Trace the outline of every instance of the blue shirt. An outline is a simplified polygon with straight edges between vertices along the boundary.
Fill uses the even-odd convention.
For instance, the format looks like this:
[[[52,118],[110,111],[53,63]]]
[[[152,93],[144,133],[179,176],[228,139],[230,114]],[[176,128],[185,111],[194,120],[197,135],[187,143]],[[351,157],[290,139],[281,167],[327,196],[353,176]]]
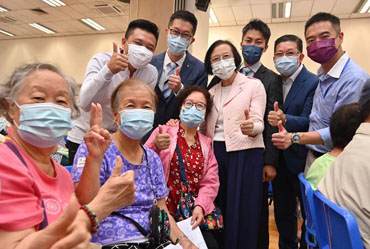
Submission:
[[[320,135],[323,141],[323,145],[307,145],[308,148],[322,153],[328,152],[332,150],[332,142],[329,127],[330,123],[330,119],[335,110],[345,104],[358,102],[363,85],[369,79],[369,75],[358,65],[354,61],[350,59],[347,53],[344,53],[340,59],[336,63],[327,74],[324,73],[322,68],[320,66],[318,73],[319,83],[316,89],[313,101],[313,105],[310,117],[309,131],[317,131]]]
[[[116,156],[120,156],[123,162],[122,173],[131,170],[135,170],[135,175],[134,179],[136,188],[134,203],[116,211],[130,217],[140,224],[148,233],[150,231],[149,222],[149,211],[154,203],[154,199],[161,199],[167,197],[168,193],[167,184],[164,176],[162,163],[158,155],[153,151],[145,147],[145,151],[141,165],[135,165],[131,163],[124,158],[112,139],[110,145],[105,154],[102,162],[100,174],[100,185],[102,186],[108,179],[112,173],[114,168]],[[105,245],[121,241],[141,242],[147,240],[129,220],[116,216],[110,215],[101,221],[99,230],[93,236],[92,241]],[[72,179],[75,183],[80,181],[84,165],[85,159],[88,153],[86,144],[83,142],[79,147],[75,157],[72,172]]]

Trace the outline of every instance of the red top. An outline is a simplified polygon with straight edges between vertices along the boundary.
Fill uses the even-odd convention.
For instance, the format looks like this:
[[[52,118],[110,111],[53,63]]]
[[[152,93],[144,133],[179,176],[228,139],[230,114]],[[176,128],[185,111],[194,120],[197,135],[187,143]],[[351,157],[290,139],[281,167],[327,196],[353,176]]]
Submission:
[[[183,128],[179,126],[177,143],[184,161],[185,172],[187,178],[188,184],[193,193],[198,194],[200,186],[200,182],[203,176],[204,160],[198,134],[195,135],[195,142],[193,145],[189,146],[184,138],[185,134]],[[169,189],[169,193],[167,201],[167,206],[171,214],[174,215],[177,209],[177,205],[180,198],[181,186],[179,163],[178,156],[175,150],[170,165],[170,171],[169,178],[167,184]]]

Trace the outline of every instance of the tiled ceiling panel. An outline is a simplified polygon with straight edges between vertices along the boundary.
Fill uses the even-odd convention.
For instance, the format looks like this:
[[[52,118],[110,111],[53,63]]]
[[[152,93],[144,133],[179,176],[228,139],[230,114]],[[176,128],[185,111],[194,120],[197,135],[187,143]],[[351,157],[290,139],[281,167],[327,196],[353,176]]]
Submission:
[[[60,7],[52,7],[40,0],[0,0],[0,5],[10,10],[4,13],[0,13],[0,28],[15,35],[14,37],[9,37],[1,34],[0,39],[12,39],[34,37],[63,36],[69,35],[88,34],[121,32],[126,29],[129,21],[129,4],[123,3],[117,0],[61,0],[67,5]],[[105,31],[97,31],[84,24],[79,20],[83,18],[89,18],[95,21],[104,27]],[[35,22],[42,25],[56,32],[55,34],[46,34],[28,25]],[[103,14],[98,12],[95,5],[104,5],[109,10],[119,9],[108,14]],[[232,18],[229,22],[236,22]],[[31,10],[36,8],[38,11]],[[11,22],[13,18],[15,21]]]
[[[313,15],[319,12],[327,12],[331,13],[333,9],[334,5],[336,1],[337,0],[314,0],[313,3],[313,7],[311,13],[311,15]]]
[[[252,10],[252,14],[253,18],[266,19],[272,18],[271,17],[271,4],[269,3],[267,4],[252,4],[251,6]]]
[[[308,0],[310,1],[296,1],[292,2],[292,8],[291,17],[309,17],[311,12],[312,6],[312,0]]]
[[[333,9],[333,14],[348,14],[353,12],[357,6],[359,4],[360,0],[337,0],[335,5]]]
[[[235,18],[231,7],[224,7],[220,8],[218,7],[213,9],[217,17],[220,22],[227,22],[234,21],[235,23]]]
[[[251,9],[250,5],[245,5],[241,6],[232,6],[232,10],[234,14],[235,18],[237,22],[239,21],[243,21],[250,20],[252,17]]]

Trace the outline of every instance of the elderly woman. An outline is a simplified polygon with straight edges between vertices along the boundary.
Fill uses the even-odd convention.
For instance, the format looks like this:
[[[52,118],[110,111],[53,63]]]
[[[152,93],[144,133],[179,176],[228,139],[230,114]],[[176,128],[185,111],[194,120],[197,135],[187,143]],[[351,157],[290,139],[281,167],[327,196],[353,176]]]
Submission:
[[[0,90],[0,99],[1,107],[7,110],[7,117],[14,125],[14,129],[9,140],[0,146],[0,177],[1,181],[0,204],[0,235],[1,247],[9,249],[18,248],[24,249],[29,248],[45,249],[50,248],[90,248],[91,232],[95,232],[99,227],[99,221],[116,209],[131,203],[134,197],[134,191],[133,172],[121,176],[120,171],[122,164],[118,163],[115,172],[90,202],[79,209],[79,204],[73,193],[74,189],[69,172],[49,157],[55,150],[58,142],[71,127],[71,114],[78,111],[74,100],[73,81],[52,65],[38,63],[24,66],[15,70],[8,81]],[[96,133],[91,135],[87,144],[88,150],[93,145],[103,143],[110,138],[109,132],[96,128]]]
[[[209,92],[205,89],[199,86],[191,86],[183,89],[177,97],[180,113],[180,121],[173,126],[166,125],[160,126],[155,129],[146,143],[147,146],[157,152],[162,162],[169,193],[167,201],[167,205],[169,210],[172,215],[176,214],[181,192],[180,165],[179,157],[176,151],[177,146],[182,156],[187,181],[190,189],[197,197],[194,203],[194,208],[192,211],[192,223],[194,228],[202,224],[205,215],[210,214],[215,208],[214,201],[218,191],[219,184],[217,163],[214,154],[212,146],[212,140],[208,137],[198,132],[198,128],[212,108],[212,101]],[[211,233],[202,230],[208,248],[217,248],[217,245]]]
[[[134,220],[149,233],[149,212],[156,199],[160,209],[167,210],[165,199],[168,193],[160,159],[155,152],[141,145],[141,138],[152,129],[156,101],[154,92],[148,85],[137,79],[131,79],[125,81],[115,89],[111,97],[111,105],[113,116],[119,128],[117,132],[112,135],[112,140],[108,146],[105,155],[93,164],[86,165],[88,161],[86,144],[82,143],[77,151],[72,169],[73,181],[78,184],[76,190],[77,196],[82,203],[88,203],[96,194],[101,185],[105,183],[112,173],[117,156],[123,160],[123,172],[130,170],[135,172],[136,197],[132,205],[118,210],[119,215],[112,215],[101,221],[101,228],[93,237],[93,241],[101,244],[106,248],[163,248],[167,243],[160,245],[152,245],[147,237],[143,235],[128,217]],[[170,215],[170,240],[174,243],[180,243],[183,248],[197,248],[184,235],[178,228],[174,220]]]
[[[207,136],[212,137],[214,142],[214,149],[219,168],[220,188],[216,201],[223,211],[225,223],[224,240],[225,248],[232,249],[245,248],[256,249],[257,234],[260,217],[260,207],[262,191],[263,153],[264,145],[262,135],[264,124],[263,120],[266,103],[266,95],[263,85],[259,80],[245,76],[237,71],[242,59],[233,44],[228,41],[218,40],[211,45],[205,56],[205,66],[208,74],[213,74],[220,78],[221,82],[210,89],[210,93],[213,98],[214,105],[206,119],[206,126],[201,128],[205,130]]]

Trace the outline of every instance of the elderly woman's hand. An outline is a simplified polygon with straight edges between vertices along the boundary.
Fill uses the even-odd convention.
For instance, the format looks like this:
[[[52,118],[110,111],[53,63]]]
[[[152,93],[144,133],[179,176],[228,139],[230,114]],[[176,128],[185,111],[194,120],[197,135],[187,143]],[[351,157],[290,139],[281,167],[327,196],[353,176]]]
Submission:
[[[101,158],[104,156],[105,152],[109,146],[111,141],[111,137],[108,131],[102,128],[102,108],[100,104],[95,104],[91,103],[90,124],[90,129],[87,133],[84,138],[88,151],[90,158]]]
[[[64,212],[62,216],[58,218],[55,222],[49,225],[44,229],[36,233],[30,234],[35,237],[33,238],[24,239],[24,241],[20,242],[19,246],[24,247],[26,245],[21,243],[28,241],[30,244],[30,249],[59,249],[63,248],[80,249],[91,248],[90,245],[91,235],[90,231],[91,227],[91,223],[89,218],[85,212],[79,209],[77,198],[73,195],[69,204],[67,208]]]
[[[255,135],[253,129],[254,131],[254,123],[252,119],[250,119],[249,115],[249,111],[247,110],[245,110],[245,116],[246,120],[241,122],[240,125],[241,130],[244,135],[253,136]]]
[[[183,249],[198,249],[198,247],[197,247],[186,237],[182,239],[179,243]]]
[[[120,156],[117,156],[113,172],[109,178],[105,183],[100,189],[96,197],[93,201],[97,206],[98,209],[106,214],[104,217],[108,215],[113,211],[132,204],[135,198],[135,191],[136,189],[134,179],[135,173],[131,170],[121,174],[122,168],[122,160]]]
[[[171,120],[167,121],[166,125],[168,126],[175,127],[179,121],[178,119],[169,119]]]
[[[159,125],[158,128],[159,130],[155,138],[154,143],[156,147],[160,150],[163,150],[168,149],[171,141],[170,136],[168,133],[163,133],[163,129],[162,125]]]
[[[202,207],[198,206],[197,206],[193,209],[191,222],[192,228],[193,229],[194,229],[204,223],[204,213]]]

